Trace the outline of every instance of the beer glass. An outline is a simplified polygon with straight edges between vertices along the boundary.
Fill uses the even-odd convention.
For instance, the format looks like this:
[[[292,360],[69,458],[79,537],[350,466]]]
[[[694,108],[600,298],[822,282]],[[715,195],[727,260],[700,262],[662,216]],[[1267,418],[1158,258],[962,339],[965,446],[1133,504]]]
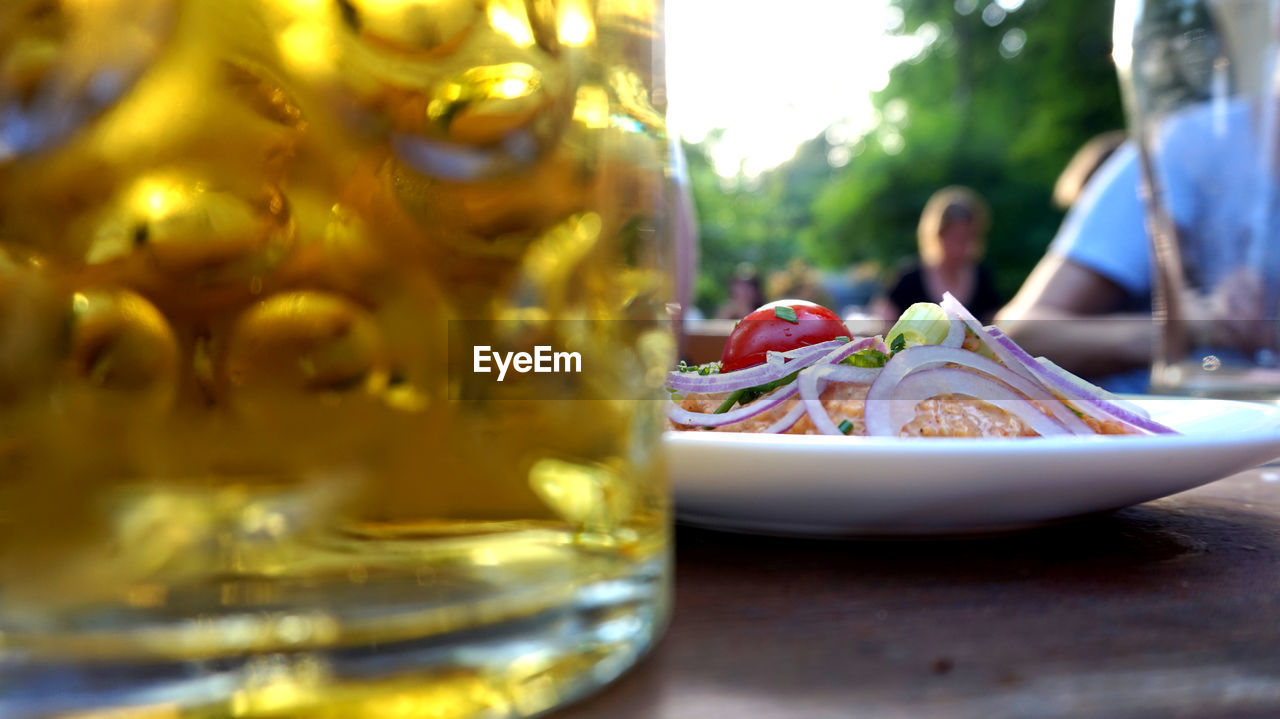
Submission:
[[[1276,5],[1269,0],[1120,0],[1115,7],[1115,55],[1133,136],[1139,144],[1152,255],[1153,306],[1159,331],[1150,384],[1154,393],[1280,400],[1280,143],[1276,64]]]
[[[669,597],[669,509],[659,444],[661,379],[674,353],[663,310],[669,299],[671,144],[665,135],[661,3],[657,0],[7,0],[0,4],[0,716],[504,717],[540,714],[616,677],[644,652],[664,625]],[[484,354],[510,373],[480,372]]]

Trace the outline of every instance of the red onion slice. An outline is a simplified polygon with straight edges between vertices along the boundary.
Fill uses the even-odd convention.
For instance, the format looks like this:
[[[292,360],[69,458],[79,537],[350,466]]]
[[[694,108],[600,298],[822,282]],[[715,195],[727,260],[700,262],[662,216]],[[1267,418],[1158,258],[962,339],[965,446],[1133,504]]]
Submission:
[[[800,398],[816,429],[823,434],[836,435],[844,434],[832,420],[822,404],[820,396],[823,384],[827,381],[836,381],[860,384],[873,384],[883,371],[879,368],[862,368],[839,364],[844,357],[858,350],[853,351],[833,353],[834,359],[830,362],[820,362],[802,371],[798,378]],[[879,337],[865,339],[863,349],[874,347],[876,342],[883,344]]]
[[[843,434],[833,422],[821,402],[820,395],[824,370],[832,369],[828,366],[817,366],[808,368],[801,372],[798,379],[800,402],[805,408],[814,426],[820,433],[830,435],[839,435]]]
[[[1090,385],[1080,380],[1086,387],[1064,379],[1046,368],[997,328],[989,328],[988,333],[996,347],[1011,356],[1013,362],[1021,365],[1049,390],[1058,395],[1082,412],[1100,421],[1116,421],[1128,428],[1152,434],[1179,434],[1177,431],[1107,400],[1100,388],[1087,389]]]
[[[1035,376],[1019,362],[1014,359],[1007,350],[998,344],[984,326],[949,292],[945,292],[940,305],[945,313],[962,321],[991,351],[995,356],[1011,370],[1029,380],[1038,381]]]
[[[802,381],[807,370],[819,365],[826,367],[841,377],[858,378],[858,381],[869,382],[879,370],[841,366],[829,366],[862,349],[877,348],[887,352],[880,337],[872,337],[850,342],[830,341],[782,353],[770,353],[770,359],[761,365],[723,375],[696,375],[688,379],[731,378],[731,382],[716,383],[710,391],[706,382],[688,383],[700,388],[688,391],[723,392],[755,386],[784,377],[798,371]],[[723,413],[699,413],[685,410],[673,401],[667,407],[667,416],[674,422],[680,425],[717,427],[742,421],[773,408],[798,392],[800,382],[792,382],[748,404]],[[803,413],[793,408],[765,431],[784,431],[792,426]],[[747,376],[753,381],[742,385],[741,374],[753,371],[757,373]],[[758,379],[769,376],[761,368],[773,368],[773,379]],[[670,388],[680,391],[675,382],[676,378],[670,376]],[[773,362],[774,356],[780,356],[788,361],[781,364]],[[794,413],[794,417],[784,426],[780,425]],[[689,375],[694,373],[675,372],[670,375]],[[803,401],[797,406],[808,406]]]
[[[846,358],[857,352],[868,349],[874,349],[885,354],[889,353],[888,349],[880,336],[874,336],[852,341],[821,358],[813,365],[835,364],[840,363]]]
[[[1067,371],[1043,356],[1034,358],[1036,362],[1049,372],[1080,390],[1085,395],[1095,394],[1104,401],[1110,402],[1130,412],[1149,419],[1151,415],[1146,409],[1111,392],[1089,382]]]
[[[874,382],[881,372],[881,368],[857,367],[841,364],[833,365],[816,365],[809,369],[814,372],[821,375],[821,381],[825,382],[830,381],[855,384],[870,384]]]
[[[666,413],[669,419],[678,424],[689,426],[700,426],[717,427],[735,423],[748,419],[771,409],[797,393],[797,382],[792,382],[765,395],[750,403],[722,413],[711,413],[693,412],[682,408],[675,401],[668,403]]]
[[[892,385],[882,385],[878,393],[874,384],[865,404],[865,420],[868,436],[898,436],[904,426],[915,417],[917,405],[925,399],[945,395],[960,395],[974,398],[992,405],[1017,417],[1041,436],[1065,435],[1070,433],[1060,422],[1043,412],[1037,405],[1015,390],[994,378],[965,369],[949,367],[937,367],[913,372]]]
[[[1029,380],[994,361],[970,351],[933,345],[917,345],[897,353],[881,373],[880,377],[868,392],[868,399],[884,399],[897,392],[896,385],[913,372],[947,364],[956,364],[985,374],[1017,391],[1025,398],[1037,402],[1043,411],[1051,415],[1072,434],[1083,435],[1097,434],[1056,397],[1038,383]]]
[[[807,408],[804,403],[798,401],[781,417],[768,427],[761,432],[773,434],[783,433],[792,428],[806,412]]]
[[[779,353],[773,352],[768,353],[766,362],[732,372],[701,375],[696,372],[669,371],[667,385],[671,389],[682,394],[695,393],[723,393],[748,388],[775,381],[817,361],[835,349],[845,347],[852,343],[832,340]]]
[[[940,346],[952,348],[960,348],[965,338],[965,324],[957,317],[951,316],[949,319],[949,329],[947,335],[940,344]]]

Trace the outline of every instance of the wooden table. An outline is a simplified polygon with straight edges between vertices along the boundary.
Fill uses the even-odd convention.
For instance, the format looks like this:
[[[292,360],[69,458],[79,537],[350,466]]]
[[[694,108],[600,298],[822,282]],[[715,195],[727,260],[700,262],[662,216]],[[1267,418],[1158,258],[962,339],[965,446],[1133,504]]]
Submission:
[[[790,540],[681,529],[677,533],[676,601],[673,622],[656,650],[634,670],[599,694],[553,716],[557,719],[811,719],[823,717],[1280,717],[1280,465],[1253,470],[1161,501],[1043,529],[982,538],[885,542]]]

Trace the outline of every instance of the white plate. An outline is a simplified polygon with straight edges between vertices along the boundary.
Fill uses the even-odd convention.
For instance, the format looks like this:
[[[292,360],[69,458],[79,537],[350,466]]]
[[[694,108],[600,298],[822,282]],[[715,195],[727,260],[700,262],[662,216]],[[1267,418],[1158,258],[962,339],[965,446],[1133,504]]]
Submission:
[[[690,432],[665,433],[678,520],[692,524],[723,529],[774,534],[879,536],[977,532],[1008,529],[1132,505],[1186,490],[1280,457],[1280,406],[1209,399],[1134,397],[1155,419],[1184,433],[1176,436],[1130,436],[1006,439],[908,439]]]

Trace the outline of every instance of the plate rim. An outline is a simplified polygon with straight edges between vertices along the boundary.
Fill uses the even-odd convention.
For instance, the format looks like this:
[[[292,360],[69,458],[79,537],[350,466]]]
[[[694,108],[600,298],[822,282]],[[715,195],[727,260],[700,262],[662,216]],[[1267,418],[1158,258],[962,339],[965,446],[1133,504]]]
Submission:
[[[872,461],[901,457],[904,450],[933,461],[954,456],[958,460],[990,458],[1007,463],[1083,449],[1096,461],[1133,453],[1160,451],[1169,459],[1206,450],[1238,449],[1243,462],[1221,462],[1222,472],[1209,477],[1172,476],[1167,491],[1140,501],[1028,521],[1009,522],[994,521],[977,531],[1012,531],[1139,504],[1208,484],[1230,475],[1280,458],[1280,406],[1268,403],[1213,398],[1131,395],[1124,397],[1142,404],[1149,401],[1210,402],[1215,412],[1231,414],[1247,412],[1243,420],[1257,425],[1222,432],[1202,431],[1172,435],[1159,435],[1028,438],[931,438],[855,437],[664,431],[663,444],[669,462],[674,463],[681,452],[713,452],[723,447],[755,455],[800,455],[821,447],[824,462],[860,456]],[[673,467],[670,474],[675,519],[698,527],[735,532],[788,536],[867,538],[877,536],[918,537],[973,534],[975,527],[906,527],[888,530],[882,523],[850,521],[836,524],[825,518],[814,522],[798,522],[792,517],[767,518],[755,513],[707,511],[708,499],[728,483],[717,476],[697,485]],[[729,505],[742,502],[741,495],[725,499]],[[755,477],[744,485],[758,485],[763,481]],[[837,492],[832,498],[848,499]]]

